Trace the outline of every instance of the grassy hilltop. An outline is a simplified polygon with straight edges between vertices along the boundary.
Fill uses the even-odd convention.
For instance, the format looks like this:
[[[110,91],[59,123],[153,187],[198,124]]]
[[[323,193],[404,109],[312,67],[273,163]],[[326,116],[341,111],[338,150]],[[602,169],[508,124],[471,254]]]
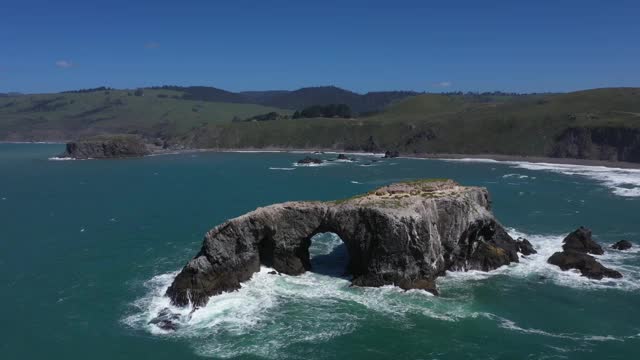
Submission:
[[[193,143],[203,147],[249,147],[276,146],[301,148],[318,147],[359,150],[375,150],[396,149],[405,153],[456,153],[479,154],[483,153],[546,156],[551,155],[564,133],[570,129],[623,129],[625,134],[613,135],[619,137],[636,137],[634,141],[640,146],[640,89],[602,89],[563,94],[485,97],[460,95],[448,95],[428,94],[411,97],[374,116],[355,119],[303,119],[241,124],[211,124],[192,136]],[[624,139],[604,139],[608,147]]]
[[[72,93],[41,94],[0,97],[0,139],[9,140],[64,140],[86,135],[106,133],[137,133],[149,137],[176,138],[196,128],[215,123],[231,122],[234,118],[245,118],[273,111],[288,113],[293,112],[259,105],[191,100],[182,98],[183,92],[169,90],[145,89],[136,95],[136,90],[106,90]]]
[[[404,92],[384,92],[361,95],[330,87],[310,88],[293,91],[275,91],[232,93],[213,88],[195,87],[186,88],[167,87],[140,90],[103,90],[85,92],[32,95],[15,95],[0,97],[0,140],[44,140],[67,139],[103,133],[136,133],[150,140],[160,138],[172,144],[189,147],[214,148],[280,147],[285,148],[330,148],[350,150],[382,151],[391,149],[406,153],[435,153],[496,154],[569,157],[640,162],[640,88],[609,88],[558,94],[419,94]],[[370,102],[365,112],[354,112],[354,118],[291,118],[293,111],[309,105],[334,103],[359,104]],[[237,121],[251,118],[265,121]],[[281,105],[276,107],[263,104]]]

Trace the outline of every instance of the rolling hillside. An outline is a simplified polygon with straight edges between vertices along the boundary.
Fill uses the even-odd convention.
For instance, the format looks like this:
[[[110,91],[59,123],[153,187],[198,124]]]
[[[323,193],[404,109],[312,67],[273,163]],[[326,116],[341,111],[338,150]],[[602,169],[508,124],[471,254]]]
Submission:
[[[230,122],[235,118],[245,118],[274,111],[289,115],[290,111],[257,105],[183,99],[184,93],[172,90],[145,89],[141,92],[121,90],[105,90],[74,93],[43,94],[0,97],[0,140],[64,140],[86,135],[109,133],[137,133],[150,138],[176,138],[194,129],[210,124],[222,122]]]
[[[268,146],[306,148],[316,147],[355,150],[378,151],[393,149],[409,153],[500,154],[530,156],[547,156],[640,162],[640,88],[617,88],[591,90],[571,93],[518,96],[507,96],[485,99],[475,96],[426,94],[409,98],[379,114],[359,119],[305,119],[243,124],[212,124],[191,136],[190,141],[197,147],[263,147]]]
[[[291,119],[292,111],[282,109],[297,106],[284,100],[293,92],[274,91],[242,93],[256,102],[263,98],[281,107],[274,107],[236,102],[238,93],[199,88],[185,92],[176,87],[135,91],[105,89],[72,93],[8,96],[0,97],[0,140],[62,140],[104,133],[136,133],[151,141],[161,139],[176,147],[213,148],[325,148],[372,151],[397,150],[403,153],[500,154],[530,156],[547,156],[640,162],[640,88],[617,88],[586,90],[572,93],[519,95],[507,94],[423,94],[407,97],[408,93],[388,104],[389,93],[376,100],[374,93],[363,95],[326,88],[308,88],[295,91],[299,104],[310,102],[344,103],[365,98],[384,110],[350,119]],[[273,120],[244,122],[232,120],[244,119],[274,111],[282,116],[264,117]],[[216,96],[227,98],[227,102],[212,102]],[[334,97],[338,92],[344,97]]]

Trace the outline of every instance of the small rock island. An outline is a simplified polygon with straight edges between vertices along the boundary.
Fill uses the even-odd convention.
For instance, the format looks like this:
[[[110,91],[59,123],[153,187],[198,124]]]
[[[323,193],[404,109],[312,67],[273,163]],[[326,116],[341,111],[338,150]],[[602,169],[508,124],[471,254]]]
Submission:
[[[518,261],[518,252],[525,254],[534,251],[527,240],[514,240],[494,217],[491,211],[489,194],[486,188],[462,186],[450,180],[419,180],[389,185],[352,198],[330,202],[308,201],[289,202],[262,207],[215,227],[206,234],[202,247],[195,257],[184,267],[167,290],[167,294],[175,305],[199,307],[205,305],[209,297],[240,288],[240,283],[247,280],[264,265],[284,274],[297,275],[311,269],[309,250],[312,237],[318,233],[333,232],[343,240],[349,253],[348,273],[352,276],[352,285],[377,287],[385,285],[396,285],[404,289],[421,289],[437,293],[435,279],[447,270],[476,270],[487,271]]]
[[[101,135],[81,139],[67,143],[65,152],[59,157],[79,159],[111,159],[120,158],[139,157],[151,154],[145,142],[141,137],[134,135]]]

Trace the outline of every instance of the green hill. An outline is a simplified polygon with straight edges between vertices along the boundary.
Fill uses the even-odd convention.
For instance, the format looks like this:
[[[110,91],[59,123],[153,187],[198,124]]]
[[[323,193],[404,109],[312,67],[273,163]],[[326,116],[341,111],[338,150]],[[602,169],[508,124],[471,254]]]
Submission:
[[[374,116],[356,119],[304,119],[242,124],[213,124],[191,136],[190,141],[197,147],[262,147],[329,148],[374,151],[393,149],[405,153],[507,154],[511,155],[575,157],[606,160],[619,160],[640,162],[640,88],[617,88],[592,90],[563,94],[485,97],[474,95],[449,95],[427,94],[409,98]]]
[[[81,136],[105,133],[136,133],[149,137],[174,138],[178,137],[200,127],[215,123],[230,122],[235,118],[245,118],[274,111],[288,115],[290,111],[250,104],[225,103],[182,99],[184,93],[178,91],[162,89],[144,89],[141,93],[134,90],[106,90],[51,94],[43,94],[0,97],[0,139],[9,140],[65,140]]]
[[[325,148],[373,151],[396,150],[405,153],[497,154],[534,156],[548,156],[640,162],[640,88],[618,88],[598,89],[559,94],[424,94],[397,99],[385,108],[388,96],[382,96],[377,104],[383,111],[371,115],[348,119],[331,118],[291,119],[292,111],[279,108],[233,102],[235,93],[198,89],[211,95],[230,96],[229,102],[214,102],[209,98],[194,101],[195,95],[175,88],[156,88],[137,91],[103,89],[70,93],[8,96],[0,97],[0,140],[58,140],[98,134],[129,133],[139,134],[148,140],[162,139],[178,147],[212,148]],[[286,93],[278,91],[244,93],[253,98],[277,98]],[[331,96],[318,98],[317,102],[340,100]],[[313,95],[305,94],[305,103],[314,101]],[[240,121],[254,117],[265,121]],[[263,116],[273,111],[275,116]]]

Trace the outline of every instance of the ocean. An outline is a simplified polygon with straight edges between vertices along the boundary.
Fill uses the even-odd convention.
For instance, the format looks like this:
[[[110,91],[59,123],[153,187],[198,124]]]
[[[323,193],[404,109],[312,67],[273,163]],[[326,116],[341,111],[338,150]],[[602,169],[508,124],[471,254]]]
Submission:
[[[295,161],[307,155],[294,153],[189,153],[120,160],[50,161],[64,149],[60,144],[0,144],[0,307],[4,324],[0,329],[0,352],[2,359],[246,359],[628,359],[636,357],[640,343],[640,170],[483,160],[375,159],[367,155],[355,155],[357,162],[328,162],[320,166],[296,166]],[[539,253],[492,272],[449,273],[438,279],[440,297],[416,290],[405,292],[395,287],[369,288],[351,287],[343,272],[348,256],[340,239],[332,233],[314,237],[311,249],[314,271],[296,277],[271,275],[265,267],[238,291],[214,297],[175,332],[165,332],[148,323],[163,308],[170,304],[163,294],[181,267],[199,250],[205,232],[221,222],[264,205],[291,200],[330,200],[344,198],[393,182],[421,178],[451,178],[464,185],[487,186],[492,196],[494,213],[513,236],[525,236]],[[562,238],[581,224],[592,229],[596,240],[606,247],[621,239],[631,240],[636,247],[626,252],[610,250],[598,260],[623,274],[623,279],[594,281],[545,263],[547,258],[561,247]],[[336,154],[324,154],[319,157],[335,160]]]

